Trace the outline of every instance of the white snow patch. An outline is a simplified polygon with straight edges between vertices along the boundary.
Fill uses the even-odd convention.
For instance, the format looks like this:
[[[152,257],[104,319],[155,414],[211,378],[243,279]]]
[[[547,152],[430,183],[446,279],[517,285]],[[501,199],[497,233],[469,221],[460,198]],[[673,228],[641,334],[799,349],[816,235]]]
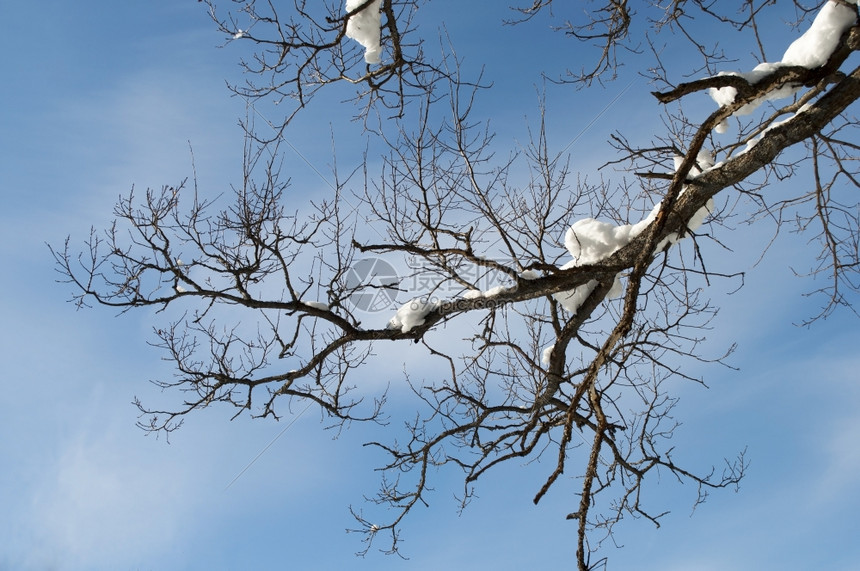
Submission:
[[[233,35],[233,39],[239,39],[243,37],[245,33],[246,32],[241,29],[237,29],[236,33]]]
[[[599,283],[595,280],[590,281],[571,290],[554,294],[553,297],[569,312],[575,316],[579,308],[585,300],[594,290]]]
[[[752,71],[744,73],[730,73],[746,79],[751,85],[757,83],[782,66],[801,66],[810,69],[822,66],[826,63],[838,45],[840,37],[857,22],[857,10],[845,4],[857,5],[859,0],[849,0],[838,2],[832,0],[825,3],[807,31],[790,45],[779,62],[758,64]],[[799,86],[787,84],[742,107],[733,114],[744,115],[751,113],[763,102],[792,96],[799,90]],[[733,103],[738,91],[732,87],[718,88],[711,88],[708,93],[720,107]],[[714,129],[719,133],[726,132],[727,125],[723,122]]]
[[[701,149],[697,155],[697,166],[693,166],[690,171],[688,177],[694,178],[711,169],[716,168],[723,163],[716,164],[712,152],[706,149]],[[686,225],[690,231],[695,231],[701,227],[708,215],[714,211],[714,203],[713,199],[709,199],[704,207],[700,208],[691,218]],[[661,251],[668,244],[673,244],[677,242],[678,238],[677,233],[672,233],[658,245],[657,251]],[[679,168],[684,158],[676,155],[674,158],[674,164],[675,172]],[[656,216],[656,212],[652,210],[652,214],[649,218]],[[686,189],[686,187],[681,190],[681,196]]]
[[[313,308],[326,311],[329,310],[328,304],[322,302],[316,301],[309,301],[301,300],[303,304]]]
[[[857,20],[857,10],[840,2],[830,1],[823,6],[810,27],[803,35],[792,43],[786,51],[782,59],[782,64],[802,66],[811,69],[824,65],[837,47],[840,38]],[[848,0],[848,3],[857,5],[858,0]]]
[[[786,84],[765,94],[761,97],[747,104],[735,111],[732,115],[739,116],[751,114],[763,103],[767,101],[789,97],[793,95],[799,90],[798,86],[791,84]],[[779,63],[769,63],[765,62],[756,66],[753,70],[745,73],[737,72],[721,73],[717,75],[733,75],[741,77],[751,84],[756,84],[779,68],[787,64]],[[716,103],[720,106],[728,105],[734,102],[737,92],[735,87],[724,87],[722,88],[709,88],[709,94]],[[725,132],[725,126],[721,132]]]
[[[668,235],[662,240],[658,244],[655,249],[655,252],[661,252],[669,246],[673,245],[678,242],[679,238],[677,233],[673,232]]]
[[[688,222],[687,226],[690,231],[695,231],[701,227],[708,215],[712,213],[715,205],[713,199],[709,199],[705,207],[699,209]]]
[[[618,226],[591,218],[582,219],[574,223],[565,233],[565,246],[575,259],[561,267],[564,269],[597,263],[611,255],[634,239],[654,220],[660,207],[659,202],[647,217],[638,223]],[[597,280],[592,280],[569,291],[554,294],[555,299],[570,313],[575,314],[581,305],[598,284]],[[613,297],[617,297],[624,290],[617,275],[609,294]]]
[[[381,48],[380,44],[381,22],[380,8],[381,0],[373,0],[365,9],[349,18],[346,30],[347,37],[355,40],[365,48],[365,61],[369,64],[376,64],[380,63]],[[360,7],[367,0],[346,0],[346,11],[350,12]]]
[[[552,344],[543,349],[541,356],[541,362],[545,365],[549,365],[552,352],[554,348],[554,344]]]
[[[688,174],[688,178],[694,178],[698,176],[703,172],[715,167],[715,162],[714,157],[711,151],[703,148],[697,154],[696,164],[692,166]],[[673,156],[674,171],[677,171],[681,166],[684,157],[677,155]]]
[[[416,298],[399,307],[395,316],[389,321],[387,329],[399,329],[404,333],[409,332],[412,328],[422,325],[425,321],[425,316],[438,307],[439,303],[437,300],[432,300]]]
[[[702,148],[697,155],[697,170],[700,170],[699,174],[713,167],[715,163],[715,160],[713,154],[710,150]]]
[[[653,220],[659,208],[659,204],[647,218],[638,223],[618,226],[591,218],[582,219],[574,223],[567,231],[565,235],[565,245],[576,260],[576,266],[586,265],[596,263],[608,257],[631,241],[643,231]]]
[[[187,291],[184,287],[180,285],[176,285],[175,287],[175,291],[178,293],[184,293]]]
[[[662,206],[658,202],[645,218],[638,223],[618,226],[590,218],[583,219],[576,222],[567,230],[565,237],[565,245],[575,259],[562,266],[563,269],[598,263],[628,244],[653,222]],[[552,296],[570,313],[575,314],[583,302],[594,290],[598,283],[595,279],[568,291],[556,293]],[[706,205],[698,210],[690,219],[687,225],[690,231],[696,231],[714,210],[714,201],[710,198]],[[698,155],[698,164],[704,169],[716,168],[711,152],[702,150]],[[623,287],[619,275],[615,275],[613,284],[607,294],[607,298],[614,299],[623,294]],[[679,233],[671,233],[658,243],[655,251],[660,252],[680,239]],[[690,170],[697,175],[703,172],[697,166]],[[675,161],[676,169],[680,164],[680,156]]]
[[[530,280],[538,279],[541,276],[534,270],[525,270],[519,274],[519,277],[523,279]]]
[[[618,274],[616,274],[613,284],[609,291],[607,293],[607,297],[610,299],[615,299],[621,296],[624,291],[623,285]]]
[[[482,296],[485,298],[493,297],[504,293],[508,293],[516,291],[517,287],[515,286],[496,286],[488,290],[483,292]]]
[[[491,298],[506,293],[516,292],[517,288],[516,284],[512,286],[496,286],[484,291],[474,289],[465,291],[462,295],[463,299],[471,300],[483,298]]]

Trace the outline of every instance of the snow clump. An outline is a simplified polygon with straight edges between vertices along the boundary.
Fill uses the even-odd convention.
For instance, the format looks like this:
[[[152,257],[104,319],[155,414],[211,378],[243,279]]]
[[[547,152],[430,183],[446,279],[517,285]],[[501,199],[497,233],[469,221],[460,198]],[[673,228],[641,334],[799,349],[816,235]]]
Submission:
[[[647,218],[635,224],[618,226],[591,218],[585,218],[574,223],[565,233],[565,246],[574,258],[560,269],[565,269],[598,263],[626,245],[640,234],[656,217],[660,204],[657,204]],[[568,311],[575,315],[581,305],[599,284],[595,279],[571,290],[554,294],[555,299]],[[618,297],[624,289],[617,275],[607,297],[613,298]]]
[[[554,351],[554,344],[551,344],[543,349],[541,357],[541,362],[545,365],[549,365],[553,349]]]
[[[782,61],[783,65],[794,65],[812,69],[824,65],[830,57],[836,48],[842,35],[855,24],[857,17],[856,8],[852,8],[845,4],[857,5],[859,0],[847,0],[843,2],[829,1],[823,6],[810,27],[803,35],[792,43],[783,55]]]
[[[349,18],[346,29],[346,36],[356,41],[365,48],[365,62],[369,64],[376,64],[380,63],[381,48],[380,43],[381,25],[380,8],[381,0],[373,0],[365,9]],[[367,0],[346,0],[346,11],[350,12],[359,8]]]
[[[395,315],[389,322],[387,326],[388,330],[400,329],[402,333],[407,333],[413,328],[424,324],[426,315],[428,314],[439,306],[438,300],[432,300],[415,298],[400,307]]]
[[[793,95],[799,90],[799,86],[786,84],[765,94],[761,97],[745,105],[732,114],[738,116],[748,115],[754,112],[762,103],[771,100],[786,98]],[[744,73],[736,72],[722,72],[717,75],[733,75],[741,77],[751,84],[757,83],[772,73],[783,64],[765,63],[756,66],[753,70]],[[720,88],[709,88],[709,96],[720,106],[728,105],[734,102],[737,92],[736,88],[728,86]],[[717,132],[725,132],[725,127],[722,122],[717,128]]]
[[[574,223],[565,233],[565,246],[574,258],[560,269],[565,269],[598,263],[607,258],[639,236],[656,218],[662,205],[658,202],[644,219],[635,224],[615,225],[590,218],[585,218]],[[566,310],[575,315],[581,305],[599,284],[595,279],[590,281],[571,290],[552,295]],[[690,170],[689,177],[694,178],[715,166],[713,153],[703,148],[697,155],[697,165]],[[714,211],[714,201],[710,198],[706,205],[698,210],[687,223],[688,230],[694,231],[701,227],[708,215]],[[623,286],[617,274],[607,296],[610,299],[618,298],[623,292]],[[675,244],[680,238],[677,233],[671,233],[658,244],[655,251],[660,252],[668,245]],[[683,160],[683,157],[674,157],[675,171],[679,168]]]
[[[841,36],[857,22],[857,10],[848,5],[857,5],[859,0],[831,0],[822,7],[808,30],[788,47],[779,63],[761,63],[747,73],[731,72],[727,74],[741,77],[751,84],[757,83],[781,67],[788,66],[799,66],[811,69],[824,65],[837,47]],[[751,113],[763,102],[792,96],[799,90],[799,86],[789,84],[780,87],[745,105],[734,113],[734,115],[746,115]],[[738,92],[734,87],[710,88],[709,94],[719,107],[733,103]],[[719,133],[726,132],[727,126],[724,121],[714,129]],[[726,71],[718,75],[727,75]]]

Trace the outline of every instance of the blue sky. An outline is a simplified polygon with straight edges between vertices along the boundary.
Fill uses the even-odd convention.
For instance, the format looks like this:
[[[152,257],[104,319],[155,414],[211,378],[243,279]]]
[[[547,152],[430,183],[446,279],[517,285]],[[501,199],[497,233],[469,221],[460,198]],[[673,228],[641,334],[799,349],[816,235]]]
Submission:
[[[375,491],[374,454],[360,445],[378,430],[354,425],[334,439],[313,410],[304,414],[228,489],[228,484],[290,421],[229,421],[230,411],[215,409],[200,413],[167,443],[138,431],[132,397],[166,400],[146,380],[170,375],[170,369],[146,343],[154,315],[145,311],[119,316],[106,309],[74,311],[67,286],[57,284],[46,242],[59,245],[67,234],[83,240],[90,226],[106,226],[115,197],[131,189],[175,183],[191,174],[190,143],[203,192],[221,194],[241,175],[241,133],[235,125],[245,106],[226,91],[224,79],[237,77],[238,48],[224,47],[199,3],[188,0],[94,2],[4,2],[0,156],[0,242],[4,279],[0,280],[2,375],[0,438],[0,569],[331,569],[542,568],[573,563],[574,529],[564,518],[571,499],[557,492],[536,509],[530,502],[547,466],[507,466],[484,480],[472,505],[458,516],[453,495],[460,487],[455,475],[440,473],[431,507],[414,512],[404,530],[406,560],[375,553],[358,560],[359,538],[343,531],[352,524],[347,507]],[[735,284],[716,282],[710,293],[722,309],[707,344],[715,353],[734,342],[740,344],[729,369],[716,366],[700,370],[711,389],[680,385],[678,453],[702,469],[747,447],[752,466],[739,492],[717,492],[690,517],[695,491],[666,479],[652,484],[653,505],[673,509],[658,531],[645,521],[623,523],[616,541],[626,547],[606,550],[612,569],[853,569],[860,563],[855,517],[860,505],[855,479],[860,467],[860,397],[857,317],[843,311],[806,329],[792,325],[816,313],[818,300],[801,296],[813,285],[795,277],[790,268],[807,269],[812,252],[803,239],[784,234],[759,265],[753,267],[771,236],[771,227],[744,226],[722,237],[736,252],[718,261],[725,269],[748,271],[746,288],[730,296]],[[463,8],[447,29],[469,65],[485,64],[496,89],[485,96],[482,109],[506,140],[525,141],[527,121],[538,117],[535,63],[520,45],[540,46],[549,63],[562,67],[581,57],[574,45],[531,29],[506,29],[499,45],[474,32],[485,14]],[[660,128],[657,104],[644,94],[647,85],[632,74],[593,93],[557,88],[548,93],[552,143],[563,147],[632,81],[617,103],[571,147],[575,166],[589,172],[611,155],[602,143],[613,130],[624,127],[634,136]],[[335,130],[339,165],[353,167],[364,142],[359,131],[344,122],[350,111],[316,106],[286,135],[321,172],[330,162],[330,132]],[[286,153],[297,204],[324,191],[326,185],[302,159]],[[408,400],[395,389],[393,416],[408,416]],[[368,384],[379,374],[396,384],[402,369],[399,363],[391,371],[368,371]]]

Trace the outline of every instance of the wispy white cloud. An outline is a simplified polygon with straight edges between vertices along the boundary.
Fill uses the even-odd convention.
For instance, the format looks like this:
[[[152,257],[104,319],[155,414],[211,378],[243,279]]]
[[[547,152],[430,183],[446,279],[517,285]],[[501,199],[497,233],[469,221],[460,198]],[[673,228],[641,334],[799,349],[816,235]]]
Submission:
[[[810,424],[813,433],[808,438],[810,445],[819,447],[821,459],[816,482],[808,501],[823,511],[831,510],[835,504],[860,506],[860,499],[857,495],[857,475],[860,471],[860,447],[856,446],[860,434],[860,387],[857,383],[857,372],[860,368],[860,358],[850,352],[852,348],[848,347],[846,353],[840,357],[829,355],[830,359],[809,378],[821,392],[820,404],[816,403],[817,410],[827,410],[826,414],[809,412],[814,419]]]
[[[100,436],[80,435],[65,447],[55,465],[48,468],[41,482],[36,483],[32,509],[28,518],[29,526],[37,540],[44,548],[43,554],[63,563],[65,568],[121,568],[134,561],[145,561],[149,555],[175,549],[181,529],[200,498],[189,497],[190,485],[189,473],[174,457],[171,461],[142,457],[130,449],[128,440],[114,438],[108,433]]]

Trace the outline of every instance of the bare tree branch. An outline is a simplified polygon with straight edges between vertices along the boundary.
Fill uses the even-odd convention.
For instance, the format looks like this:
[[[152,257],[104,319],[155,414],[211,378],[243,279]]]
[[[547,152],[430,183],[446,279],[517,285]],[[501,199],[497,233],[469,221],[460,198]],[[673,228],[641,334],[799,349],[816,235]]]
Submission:
[[[670,413],[677,402],[667,380],[703,381],[683,371],[686,360],[721,363],[730,351],[711,359],[701,346],[714,309],[704,294],[713,279],[741,275],[710,268],[699,245],[705,239],[717,242],[729,205],[744,197],[754,205],[747,219],[811,234],[820,243],[811,274],[827,276],[821,317],[853,302],[860,263],[856,118],[849,111],[860,96],[860,69],[845,66],[860,44],[860,28],[852,21],[822,66],[775,65],[754,80],[739,74],[715,74],[727,57],[695,28],[701,17],[752,37],[763,60],[766,52],[758,31],[771,2],[739,1],[735,11],[712,2],[684,1],[643,5],[641,17],[623,0],[600,3],[557,26],[574,40],[597,44],[596,61],[561,79],[587,85],[616,73],[622,57],[647,41],[657,62],[648,72],[667,90],[653,94],[664,107],[666,131],[639,145],[620,133],[612,137],[613,156],[604,165],[635,175],[619,182],[573,174],[568,160],[549,149],[545,108],[527,146],[500,157],[490,124],[478,119],[482,76],[466,79],[453,52],[429,59],[415,23],[420,4],[412,0],[366,1],[346,12],[342,3],[296,1],[287,9],[266,1],[237,0],[225,15],[209,0],[210,15],[230,41],[250,42],[258,51],[245,65],[249,83],[232,89],[248,99],[293,102],[271,136],[258,133],[247,118],[244,169],[231,203],[199,193],[196,180],[123,196],[115,207],[116,222],[102,233],[93,229],[80,250],[69,241],[51,252],[79,307],[94,303],[123,310],[154,306],[167,322],[154,326],[154,343],[175,366],[175,377],[156,384],[184,397],[173,408],[157,411],[138,400],[142,428],[157,432],[174,431],[191,412],[222,402],[239,414],[278,418],[294,399],[312,402],[337,425],[357,421],[385,422],[386,393],[368,390],[360,372],[373,364],[379,346],[412,346],[438,365],[439,374],[403,378],[422,404],[401,439],[367,443],[385,454],[380,491],[370,501],[387,509],[371,516],[352,508],[367,550],[385,536],[385,552],[398,552],[401,526],[415,506],[426,504],[434,474],[443,468],[462,471],[464,508],[479,480],[503,463],[543,458],[549,461],[545,482],[533,493],[536,504],[573,471],[580,476],[568,519],[575,520],[578,569],[602,566],[592,556],[624,516],[643,517],[657,525],[666,513],[646,506],[643,483],[659,472],[696,485],[696,506],[714,489],[738,486],[748,465],[745,453],[701,473],[676,460],[670,441],[679,424]],[[332,195],[307,211],[285,209],[286,176],[280,172],[280,142],[291,120],[322,88],[337,83],[354,85],[365,125],[371,110],[387,117],[368,132],[386,148],[378,173],[367,165],[343,178],[334,167]],[[655,43],[635,30],[668,31],[690,42],[708,77],[677,83],[664,69]],[[362,47],[347,35],[349,19],[378,9],[383,56],[378,64],[362,60]],[[691,93],[729,88],[736,90],[703,121],[688,117],[680,105]],[[517,25],[530,25],[539,17],[561,18],[552,0],[537,0],[518,9]],[[390,322],[375,323],[362,304],[382,297]],[[383,276],[355,270],[367,257],[399,272]],[[812,178],[800,193],[771,183],[808,173]],[[363,175],[364,190],[353,195],[346,189]],[[731,120],[738,133],[717,138]],[[812,12],[795,2],[799,21]],[[467,338],[452,350],[452,333]]]

